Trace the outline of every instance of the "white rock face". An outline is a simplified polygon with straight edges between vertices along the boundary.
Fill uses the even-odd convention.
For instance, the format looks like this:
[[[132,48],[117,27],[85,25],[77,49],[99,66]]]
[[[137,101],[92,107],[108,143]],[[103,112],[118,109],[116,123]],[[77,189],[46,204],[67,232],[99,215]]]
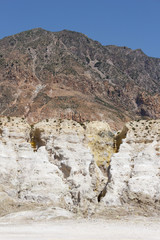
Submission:
[[[114,207],[126,209],[126,206],[130,205],[134,208],[141,207],[145,210],[150,208],[154,211],[160,212],[160,121],[141,121],[128,123],[124,129],[116,138],[119,151],[112,155],[109,174],[108,173],[108,166],[111,154],[114,152],[114,136],[106,122],[94,122],[79,124],[73,121],[65,120],[61,121],[52,119],[43,121],[32,126],[26,123],[23,119],[17,118],[9,118],[5,117],[0,119],[0,215],[3,216],[9,214],[6,219],[12,218],[23,219],[23,218],[44,219],[47,215],[49,220],[58,217],[72,218],[74,214],[82,216],[91,216],[95,213],[105,214],[105,209]]]
[[[38,123],[34,127],[30,127],[26,122],[18,118],[1,118],[0,125],[1,123],[0,152],[0,211],[2,215],[13,211],[14,207],[16,212],[18,208],[34,209],[36,207],[57,207],[78,213],[79,211],[86,215],[94,213],[94,206],[97,202],[97,197],[106,184],[108,179],[102,173],[95,162],[94,157],[88,145],[88,141],[86,135],[87,131],[91,133],[91,129],[95,129],[95,123],[89,124],[89,128],[82,126],[74,121],[65,121],[61,122],[57,120],[51,120]],[[109,129],[108,123],[100,123],[100,131]],[[98,128],[96,123],[96,130]]]
[[[128,130],[127,135],[120,146],[119,152],[114,154],[111,160],[111,170],[110,168],[111,179],[110,183],[108,183],[106,196],[102,199],[104,203],[110,206],[121,206],[125,204],[125,203],[148,207],[153,206],[158,209],[160,208],[160,120],[144,121],[143,120],[138,122],[131,122],[126,125]]]

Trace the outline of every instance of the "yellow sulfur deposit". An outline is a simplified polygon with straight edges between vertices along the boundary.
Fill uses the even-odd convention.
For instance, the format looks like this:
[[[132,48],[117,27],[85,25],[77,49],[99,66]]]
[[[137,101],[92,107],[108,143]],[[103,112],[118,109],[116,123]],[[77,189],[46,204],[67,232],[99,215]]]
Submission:
[[[114,135],[111,131],[109,126],[106,122],[102,122],[94,121],[96,122],[91,122],[87,124],[86,125],[86,136],[88,144],[89,147],[94,156],[94,158],[98,166],[101,167],[101,166],[105,168],[109,166],[110,160],[111,157],[114,152],[115,154],[114,139]]]
[[[33,138],[32,138],[30,142],[31,146],[34,150],[35,152],[37,148],[36,146],[36,143]]]

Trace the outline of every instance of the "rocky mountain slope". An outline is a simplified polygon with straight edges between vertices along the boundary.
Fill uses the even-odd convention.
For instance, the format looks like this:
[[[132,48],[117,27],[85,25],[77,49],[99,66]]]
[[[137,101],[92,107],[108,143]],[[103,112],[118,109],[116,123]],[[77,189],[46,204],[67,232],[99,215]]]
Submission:
[[[99,43],[90,39],[86,36],[80,33],[65,30],[60,32],[51,32],[41,29],[32,29],[0,40],[0,114],[6,116],[18,116],[26,118],[30,122],[35,122],[52,117],[64,119],[65,118],[74,120],[81,122],[88,120],[107,120],[112,127],[121,127],[123,122],[133,119],[146,118],[160,118],[160,59],[152,58],[145,55],[140,49],[134,50],[125,47],[107,46],[103,46]]]
[[[114,217],[118,214],[122,215],[127,214],[160,215],[160,188],[159,184],[160,178],[160,120],[134,122],[128,123],[125,127],[122,132],[115,136],[106,122],[91,122],[82,124],[69,120],[59,120],[53,119],[45,120],[34,125],[29,125],[23,118],[3,117],[0,121],[0,213],[1,219],[34,219],[51,219],[57,217],[71,218],[75,216],[105,216]]]

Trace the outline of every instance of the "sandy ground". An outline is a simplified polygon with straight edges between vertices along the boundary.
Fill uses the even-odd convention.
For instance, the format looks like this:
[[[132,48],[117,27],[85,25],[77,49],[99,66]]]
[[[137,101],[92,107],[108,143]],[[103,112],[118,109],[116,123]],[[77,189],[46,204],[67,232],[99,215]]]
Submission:
[[[22,224],[24,223],[15,224],[0,223],[0,240],[62,240],[160,240],[160,220],[150,219],[144,219],[137,219],[111,220],[59,220],[51,222],[31,223]]]

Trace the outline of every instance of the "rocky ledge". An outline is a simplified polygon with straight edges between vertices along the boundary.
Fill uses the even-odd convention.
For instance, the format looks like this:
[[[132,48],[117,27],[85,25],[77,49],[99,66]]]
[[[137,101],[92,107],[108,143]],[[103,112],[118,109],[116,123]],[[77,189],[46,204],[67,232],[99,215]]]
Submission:
[[[84,216],[82,217],[113,214],[112,211],[129,213],[130,209],[136,214],[138,213],[151,215],[151,214],[160,214],[160,120],[145,121],[145,120],[127,123],[123,130],[117,134],[110,129],[109,125],[105,122],[85,122],[81,124],[71,120],[65,120],[47,119],[34,125],[29,125],[23,118],[7,117],[2,117],[0,120],[0,211],[1,219],[22,218],[35,218],[39,219],[44,218],[65,217]]]

